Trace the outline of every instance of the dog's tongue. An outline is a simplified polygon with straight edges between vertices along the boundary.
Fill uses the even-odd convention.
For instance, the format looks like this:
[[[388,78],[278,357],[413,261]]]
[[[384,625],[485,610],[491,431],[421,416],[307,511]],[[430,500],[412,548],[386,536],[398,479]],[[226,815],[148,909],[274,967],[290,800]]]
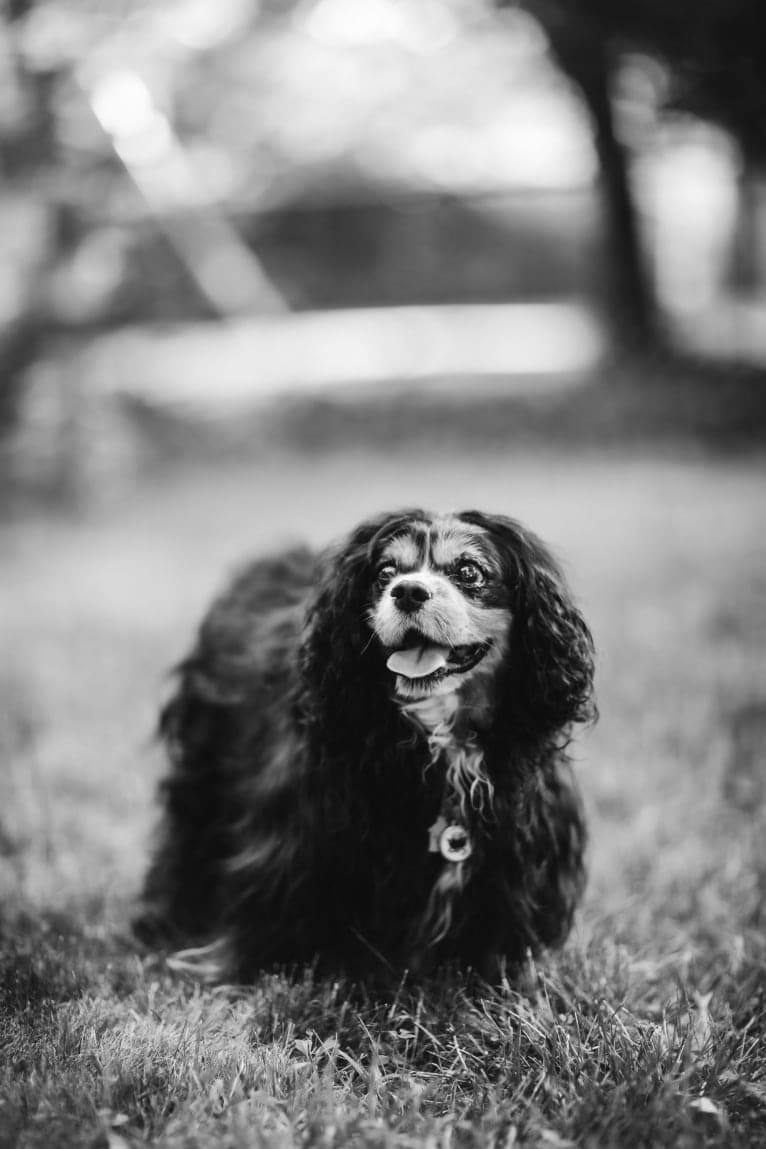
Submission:
[[[433,644],[425,644],[394,651],[387,660],[387,667],[394,672],[411,679],[427,677],[446,666],[449,647]]]

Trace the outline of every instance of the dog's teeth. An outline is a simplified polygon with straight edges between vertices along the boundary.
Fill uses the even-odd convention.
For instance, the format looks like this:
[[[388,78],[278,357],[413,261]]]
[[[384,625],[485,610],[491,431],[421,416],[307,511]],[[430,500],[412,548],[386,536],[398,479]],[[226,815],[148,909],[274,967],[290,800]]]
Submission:
[[[447,663],[447,656],[449,652],[449,647],[436,645],[423,645],[392,652],[387,661],[387,667],[395,673],[414,679],[426,677],[445,667]]]

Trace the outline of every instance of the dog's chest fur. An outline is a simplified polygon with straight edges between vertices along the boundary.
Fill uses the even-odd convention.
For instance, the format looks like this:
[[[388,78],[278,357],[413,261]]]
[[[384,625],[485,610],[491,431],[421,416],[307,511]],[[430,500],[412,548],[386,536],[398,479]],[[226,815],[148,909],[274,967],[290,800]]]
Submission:
[[[469,811],[485,812],[492,796],[492,785],[486,771],[483,750],[469,721],[470,711],[456,693],[431,697],[402,707],[403,712],[425,735],[431,759],[424,768],[444,770],[443,814],[459,811],[465,823],[469,821]]]
[[[430,890],[418,930],[417,943],[434,946],[449,933],[455,921],[460,895],[467,886],[476,867],[476,844],[472,826],[480,818],[486,817],[492,796],[492,784],[486,772],[483,753],[475,735],[467,724],[457,693],[433,697],[402,708],[406,717],[422,730],[427,742],[429,758],[424,767],[427,772],[436,771],[441,782],[441,797],[438,819],[429,830],[429,842],[422,845],[430,854],[439,853],[439,831],[447,826],[458,827],[467,835],[472,851],[466,859],[454,860],[442,855],[436,877]]]

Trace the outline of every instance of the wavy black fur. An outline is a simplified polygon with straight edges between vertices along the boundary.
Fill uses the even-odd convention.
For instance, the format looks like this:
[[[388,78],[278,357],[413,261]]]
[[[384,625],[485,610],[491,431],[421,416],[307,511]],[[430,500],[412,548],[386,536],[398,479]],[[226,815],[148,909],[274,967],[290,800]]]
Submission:
[[[424,939],[421,926],[431,890],[446,861],[426,849],[427,831],[441,808],[444,774],[432,765],[425,734],[403,715],[392,695],[391,674],[367,621],[376,552],[413,519],[429,519],[421,510],[380,516],[360,525],[340,548],[318,557],[303,549],[248,565],[206,614],[193,651],[180,667],[176,692],[162,712],[160,727],[173,766],[163,786],[164,816],[159,845],[146,880],[138,933],[156,945],[212,945],[217,976],[247,981],[262,967],[316,960],[323,967],[357,973],[408,967],[424,971],[451,960],[492,977],[500,966],[566,938],[583,884],[584,822],[566,754],[571,726],[593,718],[593,648],[590,633],[546,547],[512,519],[468,511],[457,517],[488,534],[503,565],[503,591],[513,617],[509,650],[500,670],[491,722],[471,735],[478,739],[493,788],[490,811],[468,813],[474,844],[470,881],[455,901],[450,928],[438,944]]]

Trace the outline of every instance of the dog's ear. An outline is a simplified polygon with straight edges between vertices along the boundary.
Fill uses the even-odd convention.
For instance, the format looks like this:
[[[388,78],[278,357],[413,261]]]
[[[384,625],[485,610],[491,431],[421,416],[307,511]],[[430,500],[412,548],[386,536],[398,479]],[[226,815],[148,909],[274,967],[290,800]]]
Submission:
[[[368,616],[372,601],[375,574],[374,567],[377,550],[386,540],[404,529],[414,516],[423,516],[423,511],[404,511],[379,515],[361,524],[339,545],[329,550],[322,556],[316,589],[308,609],[303,647],[303,673],[318,698],[323,698],[325,707],[353,707],[371,686],[376,672],[382,668],[381,654],[374,642]],[[351,720],[355,715],[349,710],[345,716]]]
[[[560,732],[565,738],[567,729],[572,723],[592,721],[597,716],[593,693],[594,649],[591,633],[582,615],[574,603],[562,572],[546,547],[534,534],[513,519],[470,511],[459,516],[462,520],[480,527],[490,536],[504,569],[512,618],[508,673],[512,684],[514,706],[513,722],[532,738],[551,737]]]

